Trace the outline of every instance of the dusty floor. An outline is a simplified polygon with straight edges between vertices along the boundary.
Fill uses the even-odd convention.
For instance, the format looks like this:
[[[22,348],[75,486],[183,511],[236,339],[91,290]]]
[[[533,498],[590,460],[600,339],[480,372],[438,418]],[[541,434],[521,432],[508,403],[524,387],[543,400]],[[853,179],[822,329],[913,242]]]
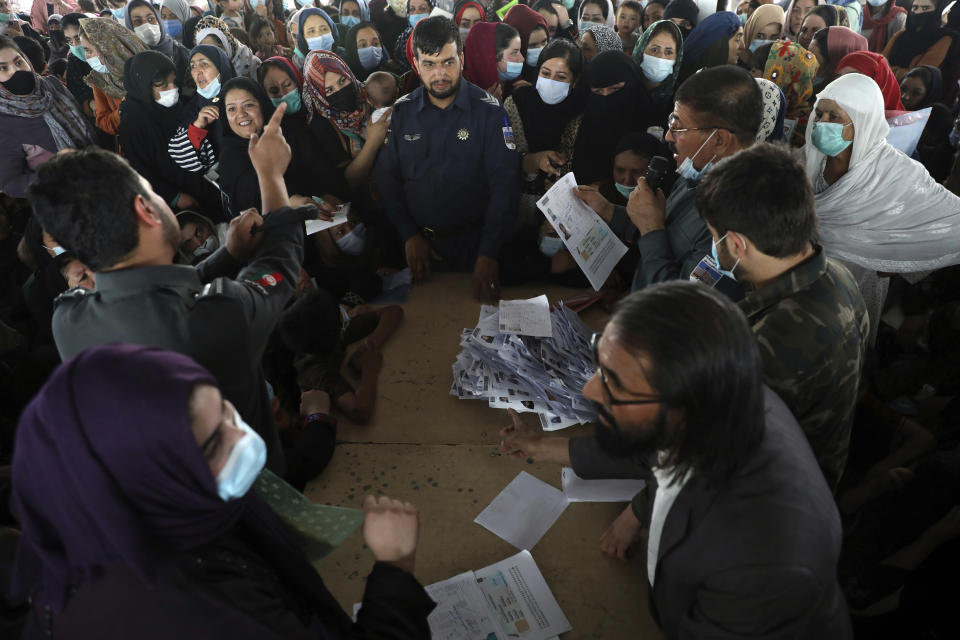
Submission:
[[[316,502],[358,507],[366,493],[383,494],[415,503],[421,512],[421,533],[416,575],[426,585],[468,570],[478,569],[515,554],[518,550],[472,521],[522,469],[560,488],[560,467],[492,455],[499,441],[498,430],[509,421],[505,411],[490,409],[481,401],[461,401],[449,395],[452,364],[459,350],[458,337],[462,328],[475,326],[480,304],[472,299],[468,275],[443,274],[413,289],[405,306],[406,320],[385,350],[376,412],[370,424],[361,428],[341,420],[338,435],[340,443],[330,467],[307,488],[306,495]],[[639,557],[626,564],[601,555],[598,545],[600,535],[625,504],[572,504],[531,552],[573,628],[563,639],[656,639],[661,637],[648,612],[646,582]],[[348,612],[361,599],[365,577],[374,563],[358,532],[319,566],[326,583]],[[544,293],[543,286],[505,289],[505,299],[529,298]],[[581,316],[592,327],[601,329],[607,317],[600,309],[588,309]],[[573,294],[573,290],[551,287],[546,290],[551,302]],[[562,434],[590,433],[588,428],[577,427]]]

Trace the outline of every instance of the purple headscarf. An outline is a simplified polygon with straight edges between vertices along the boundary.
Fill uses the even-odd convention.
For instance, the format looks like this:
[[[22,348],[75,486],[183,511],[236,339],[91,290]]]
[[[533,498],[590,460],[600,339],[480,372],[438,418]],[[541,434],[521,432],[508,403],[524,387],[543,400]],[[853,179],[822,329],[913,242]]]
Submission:
[[[69,590],[102,575],[110,566],[125,565],[151,583],[164,556],[173,551],[192,548],[216,539],[230,529],[242,515],[246,499],[224,502],[219,498],[214,477],[191,431],[187,402],[196,384],[218,385],[212,375],[187,356],[146,346],[109,345],[85,350],[60,366],[25,410],[18,426],[13,464],[13,508],[23,529],[12,582],[17,593],[32,595],[35,603],[62,611]]]

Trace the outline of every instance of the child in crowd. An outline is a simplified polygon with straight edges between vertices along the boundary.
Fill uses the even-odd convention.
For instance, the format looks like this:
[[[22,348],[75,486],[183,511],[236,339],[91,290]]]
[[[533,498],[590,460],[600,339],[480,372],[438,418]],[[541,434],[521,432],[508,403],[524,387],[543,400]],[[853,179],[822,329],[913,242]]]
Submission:
[[[391,73],[384,71],[376,71],[369,76],[365,85],[369,96],[372,102],[374,107],[378,109],[392,106],[398,97],[398,85],[397,78]]]

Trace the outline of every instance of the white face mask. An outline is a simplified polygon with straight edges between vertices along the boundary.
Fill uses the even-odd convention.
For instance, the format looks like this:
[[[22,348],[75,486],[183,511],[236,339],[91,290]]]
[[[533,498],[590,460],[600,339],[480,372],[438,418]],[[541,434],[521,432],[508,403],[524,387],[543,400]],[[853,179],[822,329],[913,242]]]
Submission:
[[[664,80],[673,72],[675,61],[657,57],[650,54],[645,53],[641,62],[641,70],[646,78],[651,82],[659,83]]]
[[[235,443],[222,469],[216,478],[217,489],[219,495],[224,502],[243,497],[248,491],[265,465],[267,456],[265,443],[262,439],[242,418],[239,413],[235,411],[234,420],[236,427],[244,431],[244,435]]]
[[[168,90],[159,91],[160,97],[155,100],[157,103],[164,107],[172,107],[179,101],[179,90],[175,88]]]
[[[356,256],[363,253],[365,247],[366,235],[366,229],[364,224],[360,223],[353,228],[350,232],[336,239],[336,244],[343,253],[347,255]]]
[[[161,40],[161,31],[158,25],[148,23],[144,23],[134,29],[135,34],[149,47],[155,46]]]
[[[547,104],[552,105],[560,103],[568,96],[570,88],[570,83],[553,80],[541,76],[537,78],[536,89],[542,101]]]

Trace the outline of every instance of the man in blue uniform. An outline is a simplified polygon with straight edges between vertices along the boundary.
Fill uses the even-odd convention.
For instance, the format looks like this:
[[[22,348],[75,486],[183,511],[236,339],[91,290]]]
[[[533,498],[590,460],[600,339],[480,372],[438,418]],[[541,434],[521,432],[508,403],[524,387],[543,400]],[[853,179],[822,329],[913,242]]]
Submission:
[[[520,194],[519,158],[505,111],[494,96],[462,79],[463,48],[457,25],[443,16],[421,20],[414,33],[413,50],[422,86],[396,102],[393,109],[390,135],[376,163],[374,178],[387,213],[405,243],[406,260],[415,281],[429,277],[432,268],[464,271],[472,268],[474,291],[481,300],[499,299],[498,253],[512,232]]]

